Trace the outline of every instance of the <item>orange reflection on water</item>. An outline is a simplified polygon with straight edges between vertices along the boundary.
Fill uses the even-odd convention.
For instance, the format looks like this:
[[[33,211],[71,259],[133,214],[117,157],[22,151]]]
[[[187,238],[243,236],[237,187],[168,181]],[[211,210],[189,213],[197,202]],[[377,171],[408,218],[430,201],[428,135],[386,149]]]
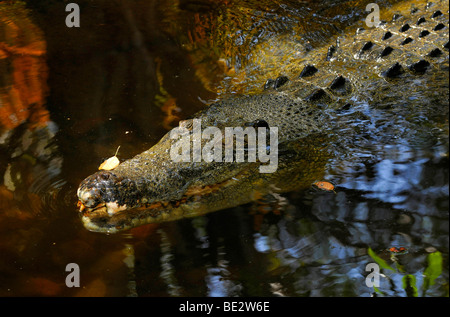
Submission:
[[[42,32],[36,27],[26,15],[26,9],[21,6],[10,7],[6,4],[0,4],[0,50],[0,67],[2,75],[0,83],[0,130],[6,129],[10,130],[27,121],[34,127],[43,126],[49,121],[49,114],[45,107],[45,98],[48,92],[47,82],[48,72],[45,60],[46,47]]]

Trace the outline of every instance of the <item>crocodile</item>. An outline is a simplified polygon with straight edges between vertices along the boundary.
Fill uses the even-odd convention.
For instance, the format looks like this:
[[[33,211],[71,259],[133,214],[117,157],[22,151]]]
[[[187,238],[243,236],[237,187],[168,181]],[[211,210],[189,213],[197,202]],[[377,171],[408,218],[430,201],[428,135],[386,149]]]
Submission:
[[[300,56],[294,64],[284,68],[283,73],[262,83],[260,91],[226,98],[212,104],[189,119],[180,122],[177,129],[192,139],[196,137],[195,123],[200,122],[202,127],[213,127],[225,135],[227,127],[254,128],[259,131],[277,130],[277,169],[269,173],[261,173],[260,167],[267,164],[259,160],[227,161],[222,154],[221,159],[214,161],[196,160],[176,161],[170,153],[179,140],[173,137],[174,130],[170,131],[154,146],[110,170],[100,170],[82,181],[77,191],[79,212],[84,226],[93,232],[114,233],[145,224],[177,220],[237,206],[254,201],[268,194],[308,188],[325,174],[327,162],[335,156],[352,154],[351,147],[357,146],[356,131],[376,126],[367,132],[373,142],[388,144],[402,133],[412,137],[417,134],[428,136],[438,126],[448,134],[449,87],[449,39],[448,0],[432,3],[407,1],[392,6],[392,20],[380,22],[376,27],[351,26],[344,34],[332,39],[329,44]],[[268,152],[276,147],[267,140],[259,140]],[[244,145],[248,159],[250,142],[248,136]],[[201,138],[197,142],[203,149],[209,140]],[[367,113],[376,121],[367,120]],[[402,124],[408,128],[395,128]]]

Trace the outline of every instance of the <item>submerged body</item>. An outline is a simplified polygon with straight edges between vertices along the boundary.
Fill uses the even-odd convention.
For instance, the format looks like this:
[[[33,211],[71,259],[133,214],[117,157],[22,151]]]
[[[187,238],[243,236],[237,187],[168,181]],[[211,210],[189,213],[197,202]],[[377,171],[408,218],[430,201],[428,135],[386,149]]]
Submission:
[[[336,144],[344,145],[365,123],[354,125],[348,123],[363,122],[364,109],[383,118],[383,122],[410,124],[418,129],[445,125],[448,112],[449,47],[448,0],[430,5],[420,1],[412,10],[410,1],[400,4],[393,11],[401,14],[375,28],[349,29],[346,36],[335,39],[323,48],[310,52],[282,72],[278,78],[268,79],[260,93],[234,97],[214,104],[193,117],[201,121],[202,127],[214,127],[223,132],[228,127],[277,127],[278,165],[274,173],[260,173],[261,162],[207,162],[203,161],[175,162],[169,154],[176,140],[170,138],[170,132],[150,149],[122,163],[113,170],[97,172],[84,180],[78,190],[79,204],[83,222],[88,230],[112,233],[148,223],[174,220],[198,215],[247,203],[268,194],[306,188],[322,177]],[[386,131],[380,124],[373,133],[377,142],[389,142],[393,130]],[[193,135],[193,119],[181,122],[180,126]],[[411,133],[414,129],[399,129],[404,133]],[[200,140],[203,146],[207,140]]]

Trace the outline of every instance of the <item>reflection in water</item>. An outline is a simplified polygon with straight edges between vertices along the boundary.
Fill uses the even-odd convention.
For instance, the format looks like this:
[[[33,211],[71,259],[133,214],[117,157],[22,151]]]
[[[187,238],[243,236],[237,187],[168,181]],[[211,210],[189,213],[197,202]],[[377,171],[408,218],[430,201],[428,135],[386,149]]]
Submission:
[[[17,204],[22,207],[30,211],[36,216],[43,213],[47,215],[58,208],[57,204],[59,192],[66,182],[61,176],[62,162],[62,157],[58,156],[58,150],[53,139],[57,130],[54,123],[48,122],[46,127],[38,128],[31,130],[26,125],[22,135],[15,135],[5,140],[5,144],[11,152],[11,156],[3,176],[3,183],[6,189],[13,193]]]
[[[232,2],[188,1],[122,1],[120,7],[106,3],[86,9],[83,22],[89,25],[89,37],[83,31],[55,28],[64,10],[64,5],[30,1],[29,5],[45,33],[45,37],[22,10],[13,14],[0,2],[0,288],[0,296],[352,296],[370,296],[377,292],[365,284],[366,264],[376,261],[368,255],[368,247],[395,269],[383,269],[379,291],[390,296],[407,296],[413,294],[405,285],[417,291],[418,296],[448,296],[448,128],[431,133],[407,130],[401,119],[392,120],[383,113],[362,111],[373,121],[356,119],[350,123],[362,132],[337,146],[337,159],[331,161],[325,179],[336,185],[335,192],[313,189],[265,198],[259,202],[191,219],[137,228],[123,235],[98,235],[85,230],[78,219],[75,206],[75,192],[79,182],[98,167],[101,157],[110,157],[119,144],[124,157],[129,157],[147,147],[164,133],[177,117],[184,118],[204,106],[201,100],[213,100],[217,95],[261,88],[261,70],[255,60],[276,64],[296,57],[263,53],[275,43],[278,32],[298,38],[291,48],[300,52],[313,47],[358,18],[363,10],[339,1],[306,5],[285,1]],[[428,286],[424,274],[430,266],[429,254],[441,251],[444,265],[434,284]],[[70,289],[64,285],[67,263],[78,263],[81,269],[81,289]],[[409,252],[393,256],[386,250],[391,247],[405,247]],[[49,64],[50,98],[44,99],[48,92],[46,58]],[[367,122],[381,126],[378,132],[368,131]],[[311,22],[311,11],[318,12]],[[224,26],[231,36],[224,36]],[[259,54],[248,54],[251,48]]]
[[[28,121],[31,127],[43,127],[50,120],[48,111],[44,107],[48,89],[46,81],[48,76],[47,66],[45,62],[46,46],[42,31],[32,23],[22,3],[12,6],[1,3],[0,8],[0,89],[0,136],[7,130],[11,130]]]
[[[32,22],[24,5],[20,3],[13,5],[2,3],[0,9],[0,66],[1,73],[0,88],[0,148],[2,152],[0,172],[4,178],[1,187],[3,199],[3,206],[7,208],[6,212],[25,214],[29,213],[27,217],[35,217],[44,212],[48,212],[48,208],[55,202],[59,191],[66,182],[60,177],[62,165],[62,158],[59,154],[54,139],[58,130],[57,126],[50,118],[49,113],[45,106],[48,89],[47,83],[48,71],[45,60],[46,52],[46,44],[41,30]]]
[[[227,269],[227,260],[222,260],[217,263],[217,267],[207,268],[206,282],[208,289],[207,296],[218,297],[223,297],[238,296],[242,294],[242,287],[239,282],[237,283],[229,279],[230,272]]]
[[[167,285],[167,291],[170,296],[181,296],[180,288],[177,284],[174,267],[171,263],[173,256],[167,236],[163,230],[157,230],[161,237],[161,244],[160,246],[162,255],[160,259],[161,263],[161,271],[160,276],[164,281]]]

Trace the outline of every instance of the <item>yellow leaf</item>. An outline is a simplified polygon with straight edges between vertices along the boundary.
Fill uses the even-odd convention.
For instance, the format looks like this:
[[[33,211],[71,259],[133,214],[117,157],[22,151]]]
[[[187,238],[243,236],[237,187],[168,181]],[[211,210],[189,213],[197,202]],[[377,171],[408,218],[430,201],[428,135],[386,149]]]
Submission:
[[[111,170],[115,168],[120,164],[120,160],[117,158],[117,154],[120,147],[121,146],[119,146],[116,151],[116,152],[114,156],[109,158],[102,163],[99,167],[99,170]]]

